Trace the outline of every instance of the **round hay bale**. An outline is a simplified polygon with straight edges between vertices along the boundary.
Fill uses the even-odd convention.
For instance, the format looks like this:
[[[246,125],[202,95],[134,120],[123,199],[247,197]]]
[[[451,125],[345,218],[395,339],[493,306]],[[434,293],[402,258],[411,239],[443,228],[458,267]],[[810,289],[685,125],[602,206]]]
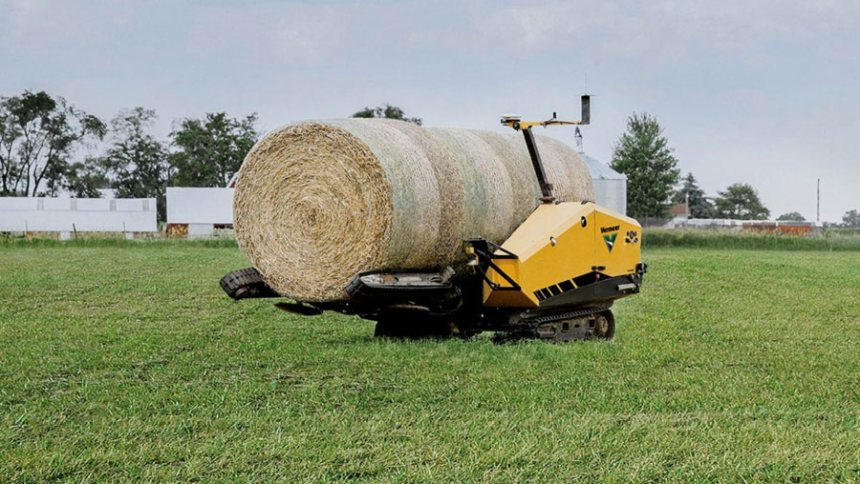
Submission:
[[[374,270],[434,269],[456,262],[463,238],[482,237],[500,243],[536,208],[540,191],[521,135],[455,129],[428,129],[395,120],[350,119],[295,124],[273,131],[261,139],[248,154],[237,177],[234,199],[234,224],[237,243],[271,287],[283,295],[302,301],[319,302],[346,300],[345,285],[359,272]],[[541,137],[538,142],[548,175],[560,199],[575,201],[594,198],[587,166],[572,149],[559,142]]]

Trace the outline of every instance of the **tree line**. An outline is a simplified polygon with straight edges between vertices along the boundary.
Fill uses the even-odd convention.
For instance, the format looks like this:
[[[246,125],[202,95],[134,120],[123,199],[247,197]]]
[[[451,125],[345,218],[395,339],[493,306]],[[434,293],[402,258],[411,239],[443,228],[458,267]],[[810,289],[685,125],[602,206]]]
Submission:
[[[235,119],[222,112],[208,113],[201,118],[183,119],[176,124],[166,140],[159,140],[150,132],[158,116],[154,110],[138,107],[121,111],[112,119],[106,122],[71,105],[64,98],[41,92],[26,91],[19,95],[0,98],[0,196],[56,196],[64,193],[76,197],[100,197],[102,189],[113,189],[117,198],[154,198],[158,200],[159,220],[165,220],[165,189],[169,185],[204,187],[223,187],[240,167],[245,156],[259,136],[256,126],[256,113]],[[81,152],[95,153],[81,156]]]
[[[672,205],[686,203],[690,217],[708,219],[717,218],[747,220],[763,220],[770,217],[770,210],[763,204],[755,187],[745,183],[733,183],[714,197],[709,197],[699,186],[695,177],[691,172],[681,178],[677,160],[656,118],[648,113],[631,115],[628,119],[626,130],[619,139],[614,149],[611,168],[627,176],[627,190],[628,212],[632,217],[643,219],[664,219],[669,217],[669,209]],[[849,210],[843,217],[843,227],[860,228],[860,213],[856,210]],[[776,218],[781,221],[806,221],[799,212],[790,212]]]

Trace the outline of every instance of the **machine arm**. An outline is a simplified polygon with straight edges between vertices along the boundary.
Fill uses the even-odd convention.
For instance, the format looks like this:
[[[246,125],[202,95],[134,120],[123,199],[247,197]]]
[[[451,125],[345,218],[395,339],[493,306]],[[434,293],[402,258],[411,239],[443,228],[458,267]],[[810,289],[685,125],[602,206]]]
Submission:
[[[542,193],[541,202],[548,203],[554,202],[555,198],[552,192],[552,184],[548,182],[542,161],[530,125],[522,130],[535,173]]]
[[[531,128],[537,126],[547,127],[553,125],[586,125],[590,123],[590,95],[585,94],[581,98],[581,102],[582,116],[580,121],[566,121],[557,119],[555,111],[551,119],[543,121],[523,121],[517,116],[503,116],[501,119],[501,124],[512,128],[523,133],[528,150],[533,166],[542,194],[541,201],[544,203],[551,203],[555,201],[552,184],[548,182],[543,164]]]

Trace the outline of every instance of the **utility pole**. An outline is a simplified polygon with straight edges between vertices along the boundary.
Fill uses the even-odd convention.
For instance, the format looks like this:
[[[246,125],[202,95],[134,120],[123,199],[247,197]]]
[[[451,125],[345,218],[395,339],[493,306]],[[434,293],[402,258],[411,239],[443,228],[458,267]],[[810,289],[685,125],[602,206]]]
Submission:
[[[818,178],[817,181],[817,198],[816,217],[816,224],[820,226],[820,178]]]

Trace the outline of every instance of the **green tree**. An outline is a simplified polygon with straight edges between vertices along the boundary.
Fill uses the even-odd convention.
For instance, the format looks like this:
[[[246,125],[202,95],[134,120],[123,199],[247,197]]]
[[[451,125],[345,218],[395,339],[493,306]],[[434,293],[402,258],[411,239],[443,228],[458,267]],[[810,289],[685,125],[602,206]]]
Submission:
[[[246,155],[258,138],[258,133],[255,128],[257,114],[252,114],[242,119],[229,118],[224,112],[206,114],[203,119],[184,119],[180,126],[171,133],[172,143],[177,149],[169,158],[170,164],[176,172],[170,183],[178,186],[223,187],[239,169]]]
[[[402,109],[398,107],[386,104],[386,105],[374,108],[366,107],[363,109],[354,113],[351,117],[356,118],[381,118],[401,120],[413,123],[421,126],[423,122],[421,118],[407,117]]]
[[[111,184],[99,159],[88,158],[81,162],[70,164],[65,173],[63,188],[74,197],[85,198],[100,198],[102,195],[99,189],[109,188]]]
[[[111,121],[112,142],[106,154],[99,162],[115,190],[117,198],[144,198],[153,197],[157,199],[157,203],[159,220],[164,220],[166,212],[165,199],[166,186],[170,177],[170,168],[167,149],[148,132],[157,117],[155,111],[137,107],[131,110],[123,111]]]
[[[848,211],[844,214],[842,218],[843,222],[843,226],[850,228],[860,228],[860,213],[857,209],[853,209]]]
[[[106,130],[105,124],[99,119],[71,106],[61,97],[52,97],[43,91],[35,93],[26,91],[18,96],[0,98],[0,195],[21,195],[25,196],[56,195],[63,184],[63,179],[71,163],[71,159],[78,147],[90,140],[102,139]]]
[[[640,115],[635,113],[628,118],[627,129],[615,146],[611,167],[615,170],[627,176],[628,210],[633,217],[665,217],[669,206],[668,202],[673,193],[673,187],[678,183],[679,171],[676,167],[677,162],[656,118],[646,113]]]
[[[724,192],[719,192],[719,196],[715,200],[715,204],[717,213],[717,217],[722,218],[744,220],[760,220],[765,219],[770,215],[770,211],[764,206],[760,199],[756,190],[751,186],[747,184],[735,183],[726,188]]]
[[[704,218],[702,219],[712,218],[714,211],[714,206],[706,196],[704,191],[699,187],[695,178],[692,173],[688,173],[688,175],[682,179],[682,185],[675,193],[672,201],[675,203],[688,203],[690,214],[692,218]]]
[[[806,220],[801,213],[794,211],[796,212],[789,212],[781,215],[775,220],[780,221],[793,221],[802,222],[806,221]]]

